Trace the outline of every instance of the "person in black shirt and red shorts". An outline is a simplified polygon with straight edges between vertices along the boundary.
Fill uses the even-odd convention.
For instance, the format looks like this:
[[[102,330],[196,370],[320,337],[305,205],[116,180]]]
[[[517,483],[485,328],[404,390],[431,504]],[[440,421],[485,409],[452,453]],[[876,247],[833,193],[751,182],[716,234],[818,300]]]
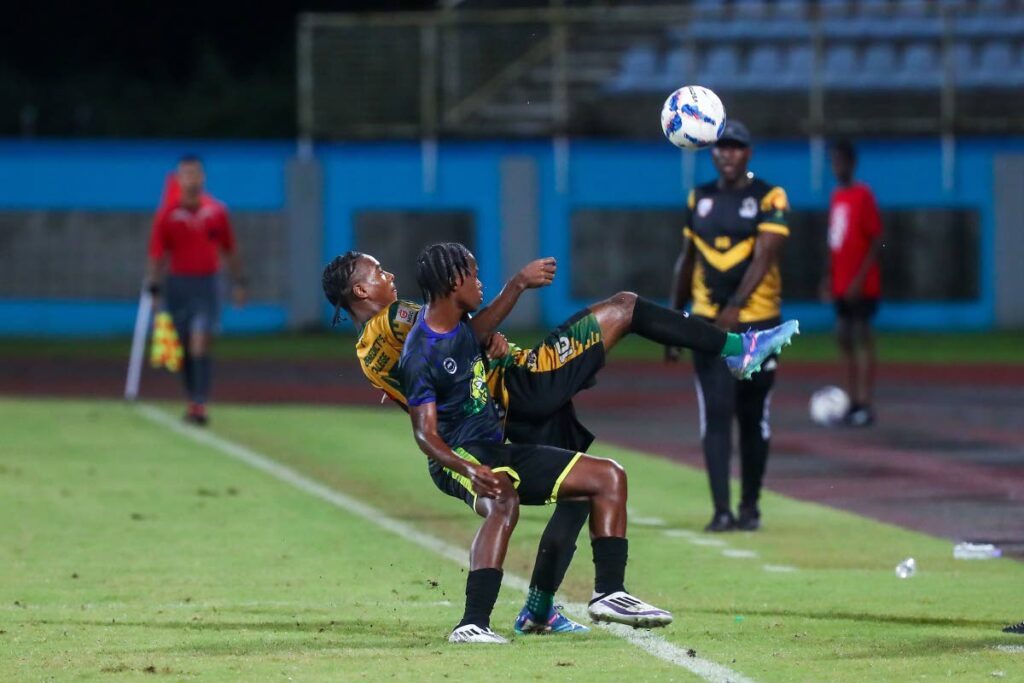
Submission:
[[[780,324],[781,280],[778,263],[780,250],[789,234],[787,219],[789,207],[785,190],[756,177],[746,169],[751,155],[750,136],[744,124],[730,119],[711,153],[719,179],[696,188],[689,193],[684,231],[685,243],[675,268],[670,300],[673,309],[682,309],[692,300],[692,315],[712,322],[726,332],[766,330]],[[704,454],[715,511],[705,531],[756,530],[760,525],[759,499],[769,451],[769,405],[777,364],[775,357],[766,360],[761,371],[746,381],[737,381],[722,358],[696,351],[694,355]],[[729,481],[733,419],[739,423],[742,489],[738,521],[731,511]],[[666,348],[666,361],[678,359],[678,349]]]

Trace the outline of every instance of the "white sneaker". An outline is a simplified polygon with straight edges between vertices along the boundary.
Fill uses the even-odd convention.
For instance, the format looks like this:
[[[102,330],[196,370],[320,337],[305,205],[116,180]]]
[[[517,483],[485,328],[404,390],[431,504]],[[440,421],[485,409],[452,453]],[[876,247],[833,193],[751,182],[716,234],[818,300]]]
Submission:
[[[671,613],[648,604],[623,591],[618,591],[607,595],[591,603],[588,607],[589,615],[594,622],[609,622],[618,623],[638,628],[653,628],[666,626],[672,622],[673,618]]]
[[[489,628],[480,627],[472,624],[468,624],[457,628],[450,635],[447,642],[454,643],[474,643],[497,644],[508,644],[509,641]]]

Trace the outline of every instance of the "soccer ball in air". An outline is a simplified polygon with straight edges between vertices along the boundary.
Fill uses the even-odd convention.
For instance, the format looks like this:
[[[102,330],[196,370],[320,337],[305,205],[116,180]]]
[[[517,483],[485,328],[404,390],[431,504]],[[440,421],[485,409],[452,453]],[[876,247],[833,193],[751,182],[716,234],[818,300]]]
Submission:
[[[661,121],[664,134],[676,146],[683,149],[700,149],[714,144],[721,135],[726,123],[726,115],[721,100],[712,90],[703,87],[690,85],[682,87],[671,94],[666,100],[661,113]]]
[[[814,423],[824,426],[834,426],[843,420],[850,407],[850,398],[844,390],[835,386],[826,386],[814,392],[809,402],[810,417]]]

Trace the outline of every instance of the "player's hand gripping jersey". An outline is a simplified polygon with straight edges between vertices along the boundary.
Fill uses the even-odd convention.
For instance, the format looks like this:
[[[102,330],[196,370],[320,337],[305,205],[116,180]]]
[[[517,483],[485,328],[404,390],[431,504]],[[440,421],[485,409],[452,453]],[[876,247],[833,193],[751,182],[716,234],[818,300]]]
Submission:
[[[755,242],[761,231],[789,236],[787,216],[789,211],[788,200],[784,189],[755,178],[748,186],[737,189],[720,189],[715,181],[692,189],[688,199],[684,235],[694,243],[697,253],[692,284],[693,313],[704,318],[715,318],[721,309],[735,292],[753,258]],[[739,319],[741,323],[759,322],[779,317],[781,304],[781,280],[778,264],[774,264],[741,309]]]

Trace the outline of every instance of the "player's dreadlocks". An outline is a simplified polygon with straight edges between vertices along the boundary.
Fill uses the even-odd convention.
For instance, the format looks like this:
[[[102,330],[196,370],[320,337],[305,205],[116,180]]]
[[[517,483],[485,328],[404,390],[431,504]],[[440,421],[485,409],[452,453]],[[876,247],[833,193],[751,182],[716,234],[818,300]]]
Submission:
[[[349,299],[352,291],[352,278],[359,260],[364,254],[357,251],[349,251],[344,254],[336,257],[325,266],[322,276],[322,288],[327,299],[334,308],[334,313],[331,324],[336,325],[340,319],[341,309],[352,316]]]
[[[459,280],[470,275],[472,255],[466,247],[459,243],[450,242],[434,244],[425,248],[419,255],[416,265],[416,278],[424,300],[428,303],[448,295],[456,288]]]

